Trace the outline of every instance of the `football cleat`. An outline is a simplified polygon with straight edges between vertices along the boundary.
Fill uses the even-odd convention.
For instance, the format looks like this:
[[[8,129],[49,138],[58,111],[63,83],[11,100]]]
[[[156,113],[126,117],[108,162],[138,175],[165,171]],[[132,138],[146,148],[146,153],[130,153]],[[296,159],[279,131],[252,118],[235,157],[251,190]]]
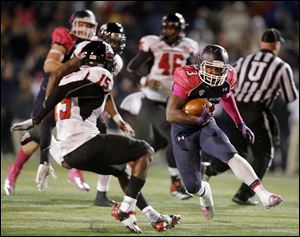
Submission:
[[[108,199],[106,195],[106,192],[103,192],[97,191],[97,193],[94,203],[96,206],[111,207],[115,204],[115,201]]]
[[[255,198],[249,197],[251,198],[244,199],[237,195],[235,195],[232,200],[234,202],[241,205],[257,205],[258,203],[259,202],[253,199]]]
[[[268,202],[267,203],[263,203],[264,206],[268,209],[276,206],[280,204],[283,200],[280,196],[275,194],[271,194],[268,199]]]
[[[156,222],[152,222],[151,224],[154,229],[159,232],[162,232],[168,229],[172,229],[176,224],[178,224],[181,218],[181,216],[179,215],[160,215],[157,221]]]
[[[139,227],[136,222],[137,220],[134,212],[130,212],[126,213],[121,211],[120,208],[120,204],[115,204],[113,207],[111,215],[117,220],[119,220],[130,232],[135,233],[142,233],[141,229]]]
[[[203,195],[201,196],[200,197],[200,205],[203,212],[203,215],[206,220],[210,220],[213,218],[214,214],[214,206],[211,189],[209,183],[205,181],[202,181],[202,183],[204,186],[205,190]]]
[[[8,167],[7,176],[5,179],[4,184],[4,190],[7,196],[12,195],[14,191],[15,185],[16,180],[21,171],[20,167],[19,169],[14,163]]]
[[[172,195],[177,197],[181,200],[183,200],[191,198],[193,195],[188,193],[185,189],[180,179],[175,180],[177,181],[172,182],[170,187],[171,193]]]
[[[14,184],[11,183],[7,177],[4,182],[4,190],[7,196],[9,196],[13,194],[14,190]]]
[[[73,169],[70,170],[67,177],[68,181],[75,184],[76,187],[82,191],[86,191],[86,192],[90,190],[90,189],[89,185],[85,182],[83,176],[82,171],[73,168]]]

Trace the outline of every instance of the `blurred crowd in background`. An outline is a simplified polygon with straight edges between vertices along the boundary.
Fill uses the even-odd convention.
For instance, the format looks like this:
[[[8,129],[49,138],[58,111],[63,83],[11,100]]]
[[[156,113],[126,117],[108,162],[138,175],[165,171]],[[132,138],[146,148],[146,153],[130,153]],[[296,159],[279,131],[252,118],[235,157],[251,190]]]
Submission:
[[[150,34],[159,35],[161,28],[161,18],[167,14],[177,12],[181,13],[189,24],[185,34],[199,43],[200,49],[207,44],[220,44],[228,51],[231,64],[240,57],[259,50],[260,37],[266,28],[274,27],[280,30],[285,40],[283,47],[279,56],[290,64],[293,70],[296,85],[299,89],[299,1],[293,1],[193,1],[57,1],[37,1],[33,2],[9,1],[1,1],[1,154],[14,153],[16,148],[13,142],[9,129],[13,121],[29,119],[34,100],[43,78],[43,64],[51,45],[51,31],[58,26],[70,27],[69,18],[73,12],[83,9],[93,10],[99,26],[107,22],[119,22],[124,26],[127,39],[127,44],[122,57],[124,61],[124,68],[116,79],[115,88],[113,92],[118,106],[125,96],[139,89],[139,79],[125,71],[126,65],[134,57],[138,50],[138,42],[141,37]],[[290,139],[291,132],[299,122],[299,101],[286,106],[279,98],[275,103],[274,111],[278,116],[281,129],[281,146],[276,149],[275,160],[271,170],[286,171],[288,158],[293,151],[289,151],[290,144],[299,138],[299,132],[294,139]],[[113,128],[113,123],[108,120],[108,124]],[[295,154],[299,159],[299,153]],[[296,148],[299,149],[299,142]]]

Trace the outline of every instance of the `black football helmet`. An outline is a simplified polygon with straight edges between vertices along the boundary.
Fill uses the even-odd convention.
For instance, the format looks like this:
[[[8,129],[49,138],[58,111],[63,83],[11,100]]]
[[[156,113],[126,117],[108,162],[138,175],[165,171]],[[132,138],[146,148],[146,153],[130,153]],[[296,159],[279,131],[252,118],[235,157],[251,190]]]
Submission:
[[[181,38],[185,36],[184,30],[188,25],[185,21],[184,17],[181,14],[177,13],[171,13],[173,14],[165,15],[162,19],[162,24],[161,37],[166,43],[171,45],[175,43]],[[170,33],[167,29],[170,27],[173,27],[177,30],[173,33]]]
[[[88,10],[84,9],[86,10],[75,11],[77,12],[73,13],[70,19],[70,22],[72,26],[71,29],[71,33],[75,35],[77,37],[81,39],[89,40],[96,34],[97,24],[96,18],[92,11]],[[82,23],[86,23],[90,25],[90,27],[85,24],[83,26]]]
[[[111,45],[115,53],[122,54],[124,49],[126,45],[126,38],[123,26],[119,23],[115,22],[108,22],[110,23],[103,24],[99,29],[97,34],[100,40],[102,40]]]
[[[202,80],[207,84],[211,86],[218,86],[222,85],[225,81],[227,74],[229,59],[227,51],[222,47],[218,45],[207,45],[198,56],[199,70],[199,74]]]
[[[104,68],[112,72],[113,66],[113,61],[114,53],[110,45],[102,41],[91,41],[84,47],[83,47],[81,55],[81,65],[94,66],[99,66]]]

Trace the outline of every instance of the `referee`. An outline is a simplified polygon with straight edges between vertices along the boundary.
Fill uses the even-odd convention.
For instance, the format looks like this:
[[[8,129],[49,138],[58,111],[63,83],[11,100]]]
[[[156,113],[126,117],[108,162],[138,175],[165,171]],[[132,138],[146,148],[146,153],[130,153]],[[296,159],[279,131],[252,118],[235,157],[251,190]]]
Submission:
[[[270,28],[263,33],[260,44],[260,51],[239,59],[234,66],[237,71],[238,79],[237,85],[234,92],[238,108],[247,125],[255,133],[255,140],[254,144],[250,144],[244,139],[236,128],[232,127],[234,125],[229,122],[222,125],[230,140],[241,156],[246,158],[252,166],[259,178],[262,179],[265,174],[268,170],[272,162],[274,155],[274,145],[278,145],[279,141],[279,128],[277,120],[271,109],[274,101],[279,94],[286,103],[294,101],[298,97],[298,93],[294,83],[293,74],[290,65],[277,56],[284,41],[278,29]],[[254,193],[246,184],[242,184],[232,200],[238,204],[255,205],[259,202],[253,200]],[[206,175],[209,176],[224,172],[230,167],[216,159],[211,160],[211,166],[206,169]],[[252,158],[248,155],[249,147],[252,153]]]

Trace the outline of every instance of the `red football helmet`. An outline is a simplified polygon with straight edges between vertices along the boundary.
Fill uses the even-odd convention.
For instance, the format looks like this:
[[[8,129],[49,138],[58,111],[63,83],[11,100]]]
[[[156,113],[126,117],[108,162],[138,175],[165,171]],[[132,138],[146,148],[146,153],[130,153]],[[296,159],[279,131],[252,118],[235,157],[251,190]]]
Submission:
[[[88,10],[79,10],[81,11],[77,11],[71,16],[70,21],[71,25],[72,24],[71,30],[72,34],[81,39],[89,40],[96,34],[97,22],[95,16],[92,11]]]

